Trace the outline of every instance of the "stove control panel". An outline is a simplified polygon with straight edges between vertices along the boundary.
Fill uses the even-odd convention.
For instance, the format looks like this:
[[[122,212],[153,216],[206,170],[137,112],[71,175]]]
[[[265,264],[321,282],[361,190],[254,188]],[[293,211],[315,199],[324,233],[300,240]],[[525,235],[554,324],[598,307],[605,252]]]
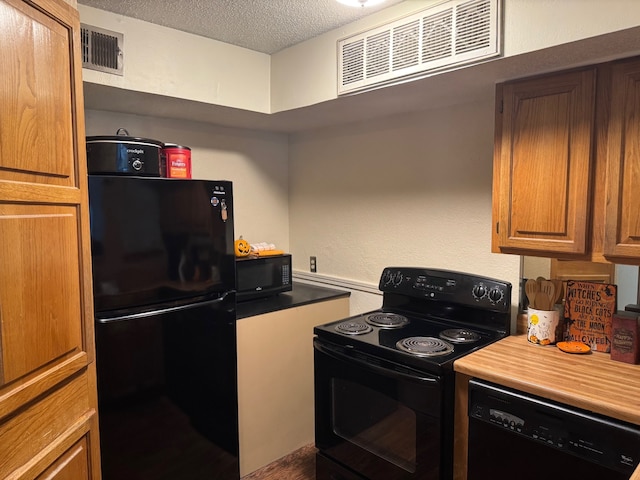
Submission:
[[[433,300],[440,300],[506,312],[510,309],[511,291],[511,284],[500,280],[454,271],[407,267],[388,267],[383,270],[379,285],[379,289],[384,292],[395,293]]]
[[[499,287],[486,285],[485,282],[480,282],[473,287],[472,294],[478,301],[486,297],[493,303],[499,303],[504,297],[504,290]]]

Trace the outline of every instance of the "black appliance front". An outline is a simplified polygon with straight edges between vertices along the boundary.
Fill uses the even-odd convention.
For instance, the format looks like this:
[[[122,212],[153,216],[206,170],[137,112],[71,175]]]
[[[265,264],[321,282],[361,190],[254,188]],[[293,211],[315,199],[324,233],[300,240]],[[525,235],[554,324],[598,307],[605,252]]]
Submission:
[[[472,379],[469,384],[469,413],[468,480],[510,480],[516,478],[526,480],[560,480],[571,479],[594,480],[628,480],[640,460],[640,429],[636,426],[479,380]]]
[[[133,308],[140,309],[147,305],[151,311],[161,304],[191,303],[196,296],[202,299],[235,288],[235,258],[233,247],[232,184],[227,181],[213,181],[101,175],[89,175],[89,195],[91,231],[94,299],[94,307],[97,312],[116,312]]]
[[[124,320],[99,320],[96,324],[96,340],[102,475],[103,480],[173,480],[182,478],[193,480],[235,480],[239,479],[235,307],[235,298],[232,292],[215,299],[192,307]]]
[[[180,478],[234,480],[239,479],[235,307],[235,261],[231,182],[225,181],[189,180],[101,175],[89,175],[89,185],[98,393],[103,479],[159,480]]]
[[[319,451],[316,467],[318,479],[347,480],[354,478],[389,480],[450,480],[453,476],[453,449],[455,376],[452,363],[458,358],[502,338],[509,333],[511,286],[508,282],[460,272],[412,267],[388,267],[382,272],[379,288],[383,293],[382,309],[313,328],[315,337],[316,445]]]
[[[443,405],[451,399],[443,397],[443,391],[453,391],[445,383],[446,379],[361,353],[353,353],[349,348],[314,338],[316,431],[316,445],[319,450],[316,474],[317,479],[339,479],[364,478],[372,480],[387,480],[410,479],[434,480],[442,478],[451,462],[448,449],[442,447],[450,440],[444,437],[450,433],[441,427],[448,417]]]

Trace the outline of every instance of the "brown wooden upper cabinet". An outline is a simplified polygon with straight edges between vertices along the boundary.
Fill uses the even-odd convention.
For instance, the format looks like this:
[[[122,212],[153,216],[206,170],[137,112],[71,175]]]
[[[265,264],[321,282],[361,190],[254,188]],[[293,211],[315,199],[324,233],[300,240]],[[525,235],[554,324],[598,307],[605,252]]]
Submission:
[[[635,264],[640,264],[640,196],[634,194],[640,186],[640,58],[633,58],[538,77],[507,82],[496,87],[496,131],[494,152],[492,252],[497,252],[570,259]]]
[[[604,252],[605,256],[640,259],[640,78],[640,58],[613,64],[611,70],[611,113],[608,127],[607,148],[607,167]]]
[[[588,214],[590,208],[589,189],[595,116],[595,69],[590,69],[558,74],[541,78],[506,83],[498,87],[498,102],[494,168],[494,215],[497,245],[500,251],[515,249],[584,254],[587,247]]]

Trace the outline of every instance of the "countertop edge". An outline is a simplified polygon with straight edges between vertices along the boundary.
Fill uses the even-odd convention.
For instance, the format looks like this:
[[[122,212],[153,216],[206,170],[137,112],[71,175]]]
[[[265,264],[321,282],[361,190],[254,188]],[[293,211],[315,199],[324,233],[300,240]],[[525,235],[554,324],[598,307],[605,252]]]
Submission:
[[[270,297],[255,299],[237,303],[236,308],[236,319],[240,321],[245,318],[253,317],[259,315],[321,302],[350,297],[351,292],[344,290],[322,287],[305,283],[293,282],[293,289],[288,292],[284,292]]]

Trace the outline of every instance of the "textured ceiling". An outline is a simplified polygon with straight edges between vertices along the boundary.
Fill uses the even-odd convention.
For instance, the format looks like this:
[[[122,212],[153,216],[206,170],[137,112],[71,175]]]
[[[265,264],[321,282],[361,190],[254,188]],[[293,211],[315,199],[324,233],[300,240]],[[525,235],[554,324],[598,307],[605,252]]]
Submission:
[[[382,4],[369,7],[350,7],[333,0],[136,0],[77,0],[80,4],[195,34],[261,52],[271,54],[349,23],[394,4],[399,3],[406,0],[387,0]]]

